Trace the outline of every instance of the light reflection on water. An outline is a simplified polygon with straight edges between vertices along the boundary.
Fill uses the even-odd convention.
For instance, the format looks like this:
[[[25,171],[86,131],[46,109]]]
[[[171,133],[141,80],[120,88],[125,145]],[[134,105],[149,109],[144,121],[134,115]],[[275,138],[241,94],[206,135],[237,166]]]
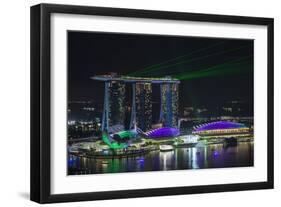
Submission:
[[[253,154],[254,150],[253,142],[239,142],[236,146],[224,147],[223,144],[214,144],[201,147],[183,148],[177,148],[172,151],[163,152],[157,151],[153,151],[145,155],[137,157],[132,157],[116,159],[100,159],[80,158],[72,155],[69,157],[68,164],[69,174],[88,174],[107,173],[130,172],[153,171],[169,170],[192,169],[214,168],[233,167],[253,166],[254,158]]]

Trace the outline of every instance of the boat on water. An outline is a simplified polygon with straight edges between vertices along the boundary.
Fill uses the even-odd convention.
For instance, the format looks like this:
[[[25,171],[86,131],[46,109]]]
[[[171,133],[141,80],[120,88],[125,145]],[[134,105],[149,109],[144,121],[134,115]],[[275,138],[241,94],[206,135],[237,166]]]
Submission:
[[[106,165],[109,164],[109,161],[104,160],[102,161],[101,162],[102,165]]]
[[[173,146],[171,145],[160,145],[159,148],[161,152],[167,151],[171,151],[174,150]]]

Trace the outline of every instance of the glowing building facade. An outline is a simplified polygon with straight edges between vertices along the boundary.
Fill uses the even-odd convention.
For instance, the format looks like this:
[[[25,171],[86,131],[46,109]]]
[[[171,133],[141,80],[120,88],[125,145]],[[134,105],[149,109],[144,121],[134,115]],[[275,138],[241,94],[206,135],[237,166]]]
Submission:
[[[152,123],[152,100],[151,102],[152,94],[152,84],[150,83],[138,83],[138,81],[135,85],[135,94],[136,114],[136,123],[139,128],[144,131],[151,129]]]
[[[148,137],[153,138],[159,138],[170,137],[174,137],[180,135],[180,132],[178,128],[174,128],[164,127],[165,128],[160,128],[149,131],[145,133]]]
[[[109,85],[109,99],[110,105],[109,118],[109,122],[110,126],[119,125],[117,124],[123,125],[125,120],[125,84],[124,82],[116,81],[111,81]]]
[[[110,132],[110,127],[117,126],[116,129],[124,130],[125,114],[125,85],[129,83],[132,87],[132,100],[131,115],[129,127],[130,129],[139,130],[142,132],[149,131],[152,127],[152,84],[160,84],[160,90],[161,104],[160,111],[160,121],[165,127],[172,128],[176,128],[178,119],[178,86],[180,81],[171,77],[155,78],[132,77],[126,76],[119,76],[116,74],[110,74],[108,75],[101,75],[92,77],[92,79],[104,82],[104,103],[102,119],[102,131]]]
[[[166,83],[160,85],[160,94],[161,100],[160,117],[159,121],[166,127],[177,127],[178,121],[178,107],[179,109],[178,102],[179,98],[178,93],[178,83]]]
[[[243,124],[241,123],[232,122],[224,121],[216,121],[218,122],[205,123],[207,124],[200,125],[194,129],[192,133],[195,134],[203,136],[221,135],[225,135],[229,134],[233,135],[238,134],[246,134],[251,133],[251,129]]]
[[[103,113],[102,122],[102,131],[106,130],[107,132],[110,126],[119,125],[124,125],[125,117],[125,102],[124,104],[125,98],[125,83],[118,81],[109,81],[105,82],[105,89],[104,94],[105,92],[104,101]]]

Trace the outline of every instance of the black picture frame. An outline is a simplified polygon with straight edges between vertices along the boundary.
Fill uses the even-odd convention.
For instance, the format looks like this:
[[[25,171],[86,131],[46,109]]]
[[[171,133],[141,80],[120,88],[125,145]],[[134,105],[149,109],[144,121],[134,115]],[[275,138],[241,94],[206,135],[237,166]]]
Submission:
[[[157,196],[203,193],[231,191],[251,190],[258,189],[273,189],[274,171],[273,122],[274,118],[273,107],[273,72],[274,20],[270,18],[218,15],[159,11],[96,7],[82,6],[47,4],[40,4],[31,7],[31,34],[30,38],[31,44],[31,125],[31,148],[30,157],[31,161],[30,188],[30,199],[36,202],[45,203],[96,200]],[[267,111],[268,115],[267,125],[268,129],[267,144],[267,182],[255,182],[232,184],[206,185],[200,186],[177,187],[146,189],[80,193],[68,194],[50,194],[50,171],[51,167],[50,158],[50,150],[51,146],[50,139],[51,120],[50,109],[51,106],[50,101],[51,97],[50,84],[51,75],[50,72],[50,15],[53,13],[60,13],[75,14],[142,18],[173,20],[201,22],[211,22],[256,25],[262,25],[267,26],[267,40],[268,44],[267,53],[268,65],[267,63],[268,82],[267,89],[268,95],[267,99],[268,107]]]

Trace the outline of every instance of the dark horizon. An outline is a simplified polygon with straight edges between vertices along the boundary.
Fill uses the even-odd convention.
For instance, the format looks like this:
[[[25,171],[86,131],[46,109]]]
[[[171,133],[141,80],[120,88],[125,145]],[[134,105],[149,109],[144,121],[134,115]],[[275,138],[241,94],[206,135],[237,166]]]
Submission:
[[[82,32],[68,31],[68,101],[75,101],[77,100],[103,102],[103,83],[98,81],[90,80],[91,76],[115,72],[120,75],[127,75],[145,77],[157,77],[170,76],[180,79],[179,100],[181,106],[216,106],[226,102],[237,101],[242,101],[247,103],[250,109],[253,110],[253,40],[216,38],[189,37],[156,35],[127,34],[96,32]]]

